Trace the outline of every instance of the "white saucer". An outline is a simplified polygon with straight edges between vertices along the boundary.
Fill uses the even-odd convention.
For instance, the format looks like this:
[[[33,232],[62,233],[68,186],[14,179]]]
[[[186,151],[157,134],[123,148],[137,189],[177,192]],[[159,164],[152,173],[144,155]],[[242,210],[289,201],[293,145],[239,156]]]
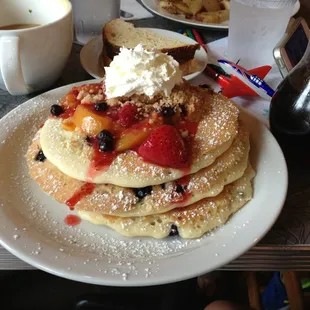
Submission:
[[[217,269],[233,260],[257,243],[273,225],[281,210],[286,196],[287,186],[287,170],[283,155],[275,139],[264,125],[246,112],[242,112],[242,117],[251,134],[251,161],[257,173],[254,182],[254,198],[238,212],[222,227],[197,240],[186,240],[176,237],[171,237],[161,240],[146,238],[126,238],[108,228],[83,221],[79,226],[69,227],[64,222],[65,216],[72,213],[67,206],[57,202],[43,192],[36,183],[30,178],[24,156],[35,133],[49,114],[50,106],[69,91],[73,85],[68,85],[43,94],[28,101],[19,106],[0,120],[0,199],[0,244],[22,260],[40,269],[59,276],[78,281],[111,286],[144,286],[161,284],[183,280]],[[74,85],[97,82],[93,80],[82,82]]]
[[[100,79],[104,76],[104,71],[100,65],[98,60],[102,50],[102,37],[98,37],[91,40],[86,44],[85,44],[80,53],[80,60],[83,67],[89,74],[95,78]],[[191,80],[198,76],[199,74],[203,72],[207,64],[208,58],[207,54],[203,48],[200,48],[195,54],[194,58],[199,65],[200,70],[184,77],[187,80]],[[177,39],[185,43],[192,44],[197,44],[197,42],[188,37],[178,33],[171,31],[160,29],[152,28],[148,28],[156,33],[163,35],[170,38]]]

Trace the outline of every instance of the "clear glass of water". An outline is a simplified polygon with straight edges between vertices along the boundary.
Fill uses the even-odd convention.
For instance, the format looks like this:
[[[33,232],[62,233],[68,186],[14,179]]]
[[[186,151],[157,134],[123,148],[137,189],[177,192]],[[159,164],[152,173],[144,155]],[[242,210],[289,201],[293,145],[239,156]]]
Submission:
[[[284,34],[291,16],[293,12],[294,6],[297,0],[230,0],[231,4],[228,41],[227,54],[227,58],[231,61],[236,62],[240,59],[239,64],[247,69],[264,65],[271,65],[274,63],[273,54],[273,50],[276,45]]]
[[[75,41],[81,44],[85,44],[89,41],[102,33],[102,27],[109,21],[115,18],[120,17],[120,0],[71,0],[73,10],[73,14],[75,34]]]

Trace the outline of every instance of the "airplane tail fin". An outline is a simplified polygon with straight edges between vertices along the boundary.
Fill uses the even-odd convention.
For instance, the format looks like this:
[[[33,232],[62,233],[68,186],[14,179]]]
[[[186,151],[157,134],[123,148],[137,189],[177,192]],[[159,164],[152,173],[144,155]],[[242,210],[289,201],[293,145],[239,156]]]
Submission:
[[[253,75],[256,75],[262,79],[266,78],[265,77],[270,71],[272,67],[268,65],[264,66],[263,66],[251,69],[252,70],[248,70],[249,73]]]

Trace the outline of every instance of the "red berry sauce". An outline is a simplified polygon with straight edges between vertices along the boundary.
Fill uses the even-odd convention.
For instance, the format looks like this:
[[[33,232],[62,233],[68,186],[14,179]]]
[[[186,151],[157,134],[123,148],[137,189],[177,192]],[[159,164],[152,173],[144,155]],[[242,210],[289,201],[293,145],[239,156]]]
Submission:
[[[177,186],[181,186],[184,190],[182,193],[182,199],[178,201],[178,203],[183,204],[190,199],[191,195],[191,193],[188,189],[188,185],[190,181],[190,175],[187,175],[183,177],[176,181]]]
[[[91,183],[85,183],[79,190],[74,193],[72,197],[67,200],[66,203],[70,208],[70,210],[74,210],[74,206],[82,199],[86,196],[91,194],[94,190],[95,188],[95,184]]]
[[[67,215],[64,221],[65,221],[65,223],[69,226],[75,226],[80,224],[81,223],[81,219],[78,216],[74,215]]]
[[[91,104],[83,103],[94,113],[109,118],[113,121],[113,127],[109,131],[114,135],[115,146],[119,138],[132,130],[145,130],[151,133],[155,128],[164,124],[164,117],[157,111],[151,112],[150,117],[143,116],[143,112],[138,112],[137,106],[133,103],[128,101],[123,105],[116,104],[109,106],[105,111],[99,111],[95,108],[95,104]],[[62,99],[61,104],[65,111],[58,117],[65,119],[73,116],[77,106],[81,104],[81,100],[77,99],[80,92],[90,93],[91,95],[103,94],[104,86],[101,82],[96,84],[83,85],[78,87],[73,87],[71,91]],[[99,151],[97,137],[92,136],[93,157],[87,175],[88,180],[92,180],[99,172],[106,170],[120,153],[116,151]],[[193,141],[197,130],[197,123],[189,121],[186,117],[173,121],[171,118],[171,125],[177,129],[182,136],[186,149],[186,155],[189,165],[185,168],[179,168],[186,174],[190,173]],[[74,196],[68,200],[67,204],[74,206],[74,202],[75,196]],[[135,145],[134,147],[127,149],[130,150],[137,151],[140,145]],[[185,132],[189,133],[186,135],[182,134]]]

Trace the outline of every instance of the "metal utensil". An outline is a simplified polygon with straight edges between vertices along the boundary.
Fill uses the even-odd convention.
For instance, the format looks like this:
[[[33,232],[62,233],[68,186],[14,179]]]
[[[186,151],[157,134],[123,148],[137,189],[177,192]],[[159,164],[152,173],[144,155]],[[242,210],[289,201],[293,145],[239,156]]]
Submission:
[[[120,10],[120,13],[121,17],[126,18],[132,18],[134,15],[130,13],[123,10]]]

